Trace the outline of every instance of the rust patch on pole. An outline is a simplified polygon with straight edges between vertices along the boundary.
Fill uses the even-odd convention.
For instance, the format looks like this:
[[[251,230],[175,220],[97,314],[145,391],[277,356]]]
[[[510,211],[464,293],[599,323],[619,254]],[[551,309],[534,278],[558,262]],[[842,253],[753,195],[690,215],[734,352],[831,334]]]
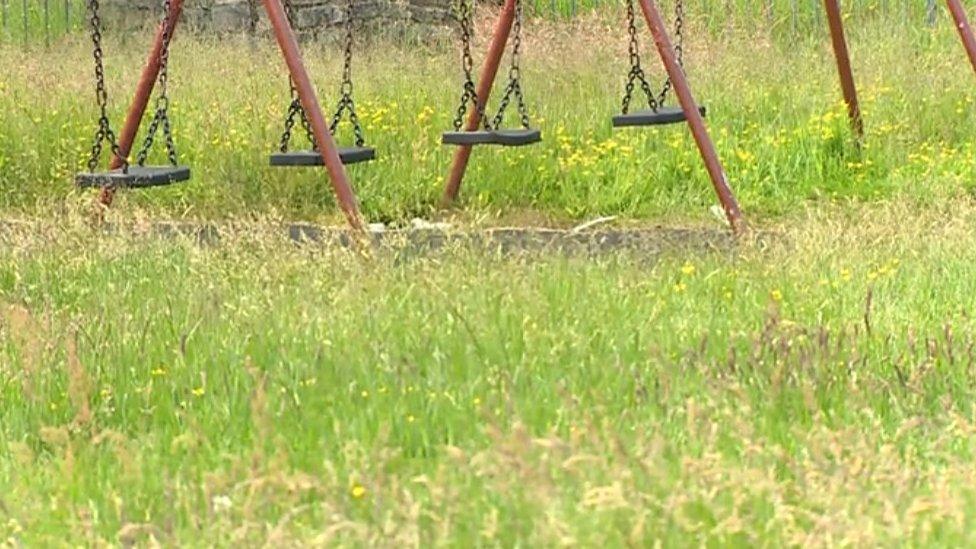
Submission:
[[[842,15],[838,0],[824,0],[825,9],[827,14],[832,43],[838,69],[844,99],[847,106],[851,126],[859,142],[864,136],[864,125],[851,65],[850,57],[845,36]]]
[[[954,20],[955,24],[974,70],[976,73],[976,37],[970,24],[964,7],[959,0],[947,0],[948,6]]]
[[[351,227],[360,231],[364,229],[356,198],[338,152],[337,146],[324,117],[313,85],[303,62],[297,41],[287,18],[280,0],[263,0],[271,25],[310,123],[338,202]]]
[[[168,36],[171,42],[183,9],[183,0],[172,0],[169,13],[162,23],[158,26],[155,37],[133,98],[127,113],[124,124],[120,131],[118,142],[120,156],[113,156],[109,164],[110,169],[118,169],[124,164],[124,160],[130,153],[155,86],[160,70],[161,53],[164,46],[164,37]],[[99,198],[99,203],[106,207],[111,205],[116,192],[114,188],[107,187],[102,189]]]
[[[658,51],[672,83],[717,195],[732,229],[735,233],[739,233],[745,229],[744,219],[736,199],[728,184],[722,165],[683,71],[676,58],[672,43],[661,15],[653,0],[640,0],[641,7],[654,39]]]
[[[474,131],[478,129],[481,119],[479,114],[485,107],[495,81],[497,74],[512,28],[516,10],[516,0],[506,0],[495,26],[494,32],[484,64],[480,75],[476,92],[478,103],[469,114],[464,131]],[[448,205],[454,202],[457,198],[464,175],[472,152],[473,147],[469,145],[459,147],[454,156],[443,199],[443,204]]]

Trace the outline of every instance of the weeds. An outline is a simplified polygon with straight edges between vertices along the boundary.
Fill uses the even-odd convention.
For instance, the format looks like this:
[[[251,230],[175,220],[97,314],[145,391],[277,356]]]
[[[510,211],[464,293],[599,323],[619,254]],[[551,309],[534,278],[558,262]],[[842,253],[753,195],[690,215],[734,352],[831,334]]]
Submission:
[[[974,347],[971,207],[959,205],[952,216],[893,205],[862,210],[856,222],[820,212],[781,228],[784,237],[765,248],[644,259],[613,255],[602,259],[503,256],[457,249],[403,262],[382,252],[370,263],[338,249],[290,246],[259,227],[243,233],[227,230],[219,244],[113,236],[92,240],[87,229],[37,227],[9,233],[0,260],[0,288],[10,306],[0,329],[2,424],[0,436],[5,538],[28,546],[84,537],[92,543],[183,543],[203,536],[212,544],[487,544],[812,544],[966,544],[972,541]]]
[[[689,33],[688,73],[697,95],[710,111],[708,121],[734,189],[750,218],[779,218],[801,209],[810,201],[874,201],[907,196],[922,201],[965,196],[975,173],[971,76],[952,28],[938,28],[929,34],[889,33],[885,25],[850,28],[852,47],[868,130],[865,150],[852,148],[826,38],[788,45],[739,31],[713,36],[692,21]],[[684,127],[611,132],[609,118],[618,111],[626,70],[626,37],[620,32],[618,14],[610,12],[565,24],[530,21],[526,31],[525,84],[534,118],[545,132],[545,144],[520,150],[477,150],[464,188],[462,217],[474,219],[532,215],[555,224],[610,215],[709,223],[714,196],[689,134]],[[232,218],[257,212],[294,219],[337,221],[330,188],[320,170],[275,171],[267,167],[267,155],[275,149],[288,99],[282,64],[270,41],[208,40],[185,34],[174,43],[172,93],[178,145],[184,162],[193,167],[194,181],[172,189],[127,194],[118,211],[144,210],[152,217]],[[368,218],[394,224],[435,216],[452,151],[439,144],[440,132],[449,128],[459,90],[455,45],[444,41],[410,47],[380,40],[366,48],[356,61],[357,94],[368,137],[381,153],[378,162],[349,169]],[[0,204],[3,211],[50,214],[64,203],[91,199],[73,189],[71,175],[82,167],[94,131],[88,45],[78,36],[45,53],[0,46],[0,64],[8,68],[0,85]],[[117,125],[138,73],[143,43],[132,38],[107,45],[109,85]],[[325,105],[332,106],[340,66],[330,44],[309,44],[305,54]],[[478,33],[480,53],[490,29],[485,18]],[[662,77],[647,44],[648,69]]]

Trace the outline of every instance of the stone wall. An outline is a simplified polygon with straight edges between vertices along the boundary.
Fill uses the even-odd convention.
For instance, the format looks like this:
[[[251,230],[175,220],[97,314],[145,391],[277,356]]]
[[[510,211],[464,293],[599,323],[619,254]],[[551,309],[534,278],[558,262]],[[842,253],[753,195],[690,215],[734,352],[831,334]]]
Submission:
[[[353,16],[358,24],[374,28],[415,26],[440,27],[451,21],[451,0],[353,0]],[[209,30],[223,33],[244,32],[266,29],[268,25],[261,0],[185,0],[184,21],[187,26],[201,30]],[[292,0],[296,30],[304,34],[316,34],[344,23],[346,0]],[[160,18],[162,0],[103,0],[105,19],[108,24],[125,28],[139,27]]]

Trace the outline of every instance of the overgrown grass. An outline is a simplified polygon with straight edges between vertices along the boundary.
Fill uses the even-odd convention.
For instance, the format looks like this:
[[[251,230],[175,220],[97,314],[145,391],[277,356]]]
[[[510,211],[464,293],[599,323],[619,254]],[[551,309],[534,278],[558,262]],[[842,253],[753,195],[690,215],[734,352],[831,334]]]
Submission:
[[[970,191],[976,169],[976,110],[973,106],[972,77],[952,28],[894,33],[883,23],[849,29],[868,130],[865,149],[860,153],[850,144],[826,33],[789,43],[752,33],[729,32],[715,37],[692,25],[688,71],[698,96],[709,108],[709,124],[734,188],[752,219],[777,218],[811,201],[874,200],[902,196],[953,196]],[[640,219],[705,220],[715,199],[688,132],[682,126],[646,131],[612,131],[608,119],[618,110],[626,64],[626,44],[617,13],[564,24],[528,23],[525,69],[530,106],[547,139],[544,145],[518,150],[477,150],[463,192],[463,210],[470,218],[529,211],[555,222],[611,214]],[[269,42],[228,39],[216,42],[180,34],[173,53],[172,95],[178,145],[195,174],[193,182],[168,190],[128,194],[119,211],[137,206],[155,216],[215,218],[251,212],[305,219],[332,219],[336,211],[323,171],[274,171],[267,167],[267,154],[276,147],[288,91],[280,59]],[[450,126],[458,93],[456,57],[451,41],[433,40],[429,44],[397,45],[381,41],[366,47],[356,66],[357,90],[368,137],[380,150],[380,161],[349,170],[368,218],[397,223],[434,214],[452,152],[439,144],[439,133]],[[68,197],[82,198],[71,186],[72,173],[82,167],[94,129],[89,51],[84,39],[67,39],[53,51],[24,53],[15,47],[0,47],[0,113],[0,208],[10,213],[49,210]],[[117,125],[137,75],[145,44],[131,37],[108,44],[109,83]],[[308,45],[307,61],[330,106],[333,102],[340,61],[332,45]],[[650,52],[647,65],[660,76]]]
[[[870,208],[845,216],[813,214],[788,226],[769,248],[690,256],[573,258],[487,255],[461,249],[428,256],[381,253],[371,262],[341,250],[295,247],[265,228],[229,234],[214,248],[181,241],[101,236],[66,222],[9,229],[0,248],[0,294],[5,295],[0,328],[0,538],[23,546],[160,542],[167,545],[352,544],[373,545],[699,545],[968,545],[974,542],[974,450],[976,210],[962,202],[946,209]]]
[[[754,32],[693,41],[689,76],[710,109],[709,123],[746,213],[780,235],[762,247],[745,241],[730,252],[584,258],[498,254],[461,248],[426,255],[386,249],[369,258],[339,249],[293,245],[272,227],[281,218],[333,221],[334,207],[323,172],[277,173],[263,167],[276,139],[287,87],[272,47],[243,39],[208,42],[182,35],[174,55],[173,92],[179,144],[197,176],[191,184],[151,193],[126,193],[112,215],[119,220],[166,217],[233,221],[217,245],[92,232],[78,212],[91,198],[69,184],[85,158],[93,117],[85,43],[71,38],[47,54],[0,46],[0,215],[56,219],[4,226],[0,236],[0,539],[17,547],[75,544],[459,546],[647,545],[971,545],[975,542],[976,342],[976,213],[971,194],[976,161],[972,80],[950,28],[929,33],[892,33],[880,25],[851,29],[869,134],[862,152],[850,145],[827,44],[821,35],[788,44]],[[555,223],[610,213],[639,224],[653,220],[704,222],[714,198],[683,128],[611,134],[608,118],[618,107],[624,45],[617,20],[595,17],[576,26],[533,24],[526,62],[529,92],[548,140],[532,150],[477,152],[464,192],[463,218],[529,217]],[[368,217],[395,222],[432,215],[451,153],[436,143],[455,106],[455,56],[443,42],[410,45],[371,44],[358,72],[363,118],[382,159],[351,171]],[[127,39],[109,51],[113,114],[120,115],[145,45]],[[321,44],[308,49],[309,64],[325,90],[339,73],[334,50]]]

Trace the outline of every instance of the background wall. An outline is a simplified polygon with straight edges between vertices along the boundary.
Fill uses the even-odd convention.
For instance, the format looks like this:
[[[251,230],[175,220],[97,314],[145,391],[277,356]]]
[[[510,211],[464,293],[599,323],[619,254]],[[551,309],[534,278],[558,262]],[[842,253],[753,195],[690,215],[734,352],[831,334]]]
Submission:
[[[823,37],[826,31],[821,0],[688,0],[685,7],[695,29],[725,37],[730,32],[754,32],[771,38],[792,41]],[[86,33],[85,0],[0,0],[0,43],[20,43],[25,46],[54,45],[62,36]],[[892,26],[894,32],[916,32],[923,23],[932,28],[951,21],[944,9],[944,0],[860,0],[843,2],[844,14],[850,25],[862,25],[878,20]],[[443,25],[417,24],[442,22],[449,17],[450,0],[356,0],[357,16],[396,30],[407,28],[424,33]],[[215,28],[225,31],[262,29],[260,0],[187,0],[187,20],[201,30]],[[528,15],[552,20],[567,19],[608,11],[620,18],[622,0],[524,0]],[[117,23],[124,23],[129,30],[143,27],[157,18],[162,0],[100,0]],[[298,24],[307,33],[317,33],[331,27],[343,17],[338,0],[293,0],[300,14]],[[675,0],[659,0],[660,8],[670,14]],[[250,2],[254,2],[258,16],[256,22]],[[498,0],[478,0],[492,4]]]
[[[366,24],[383,25],[402,25],[406,24],[441,25],[451,18],[451,0],[355,0],[353,4],[353,18]],[[212,29],[221,32],[242,32],[266,26],[264,10],[260,0],[187,0],[185,10],[185,20],[188,25]],[[315,32],[328,29],[344,22],[346,0],[293,0],[293,5],[296,29],[304,32]],[[128,27],[142,25],[158,17],[162,2],[158,0],[102,0],[107,24]]]

